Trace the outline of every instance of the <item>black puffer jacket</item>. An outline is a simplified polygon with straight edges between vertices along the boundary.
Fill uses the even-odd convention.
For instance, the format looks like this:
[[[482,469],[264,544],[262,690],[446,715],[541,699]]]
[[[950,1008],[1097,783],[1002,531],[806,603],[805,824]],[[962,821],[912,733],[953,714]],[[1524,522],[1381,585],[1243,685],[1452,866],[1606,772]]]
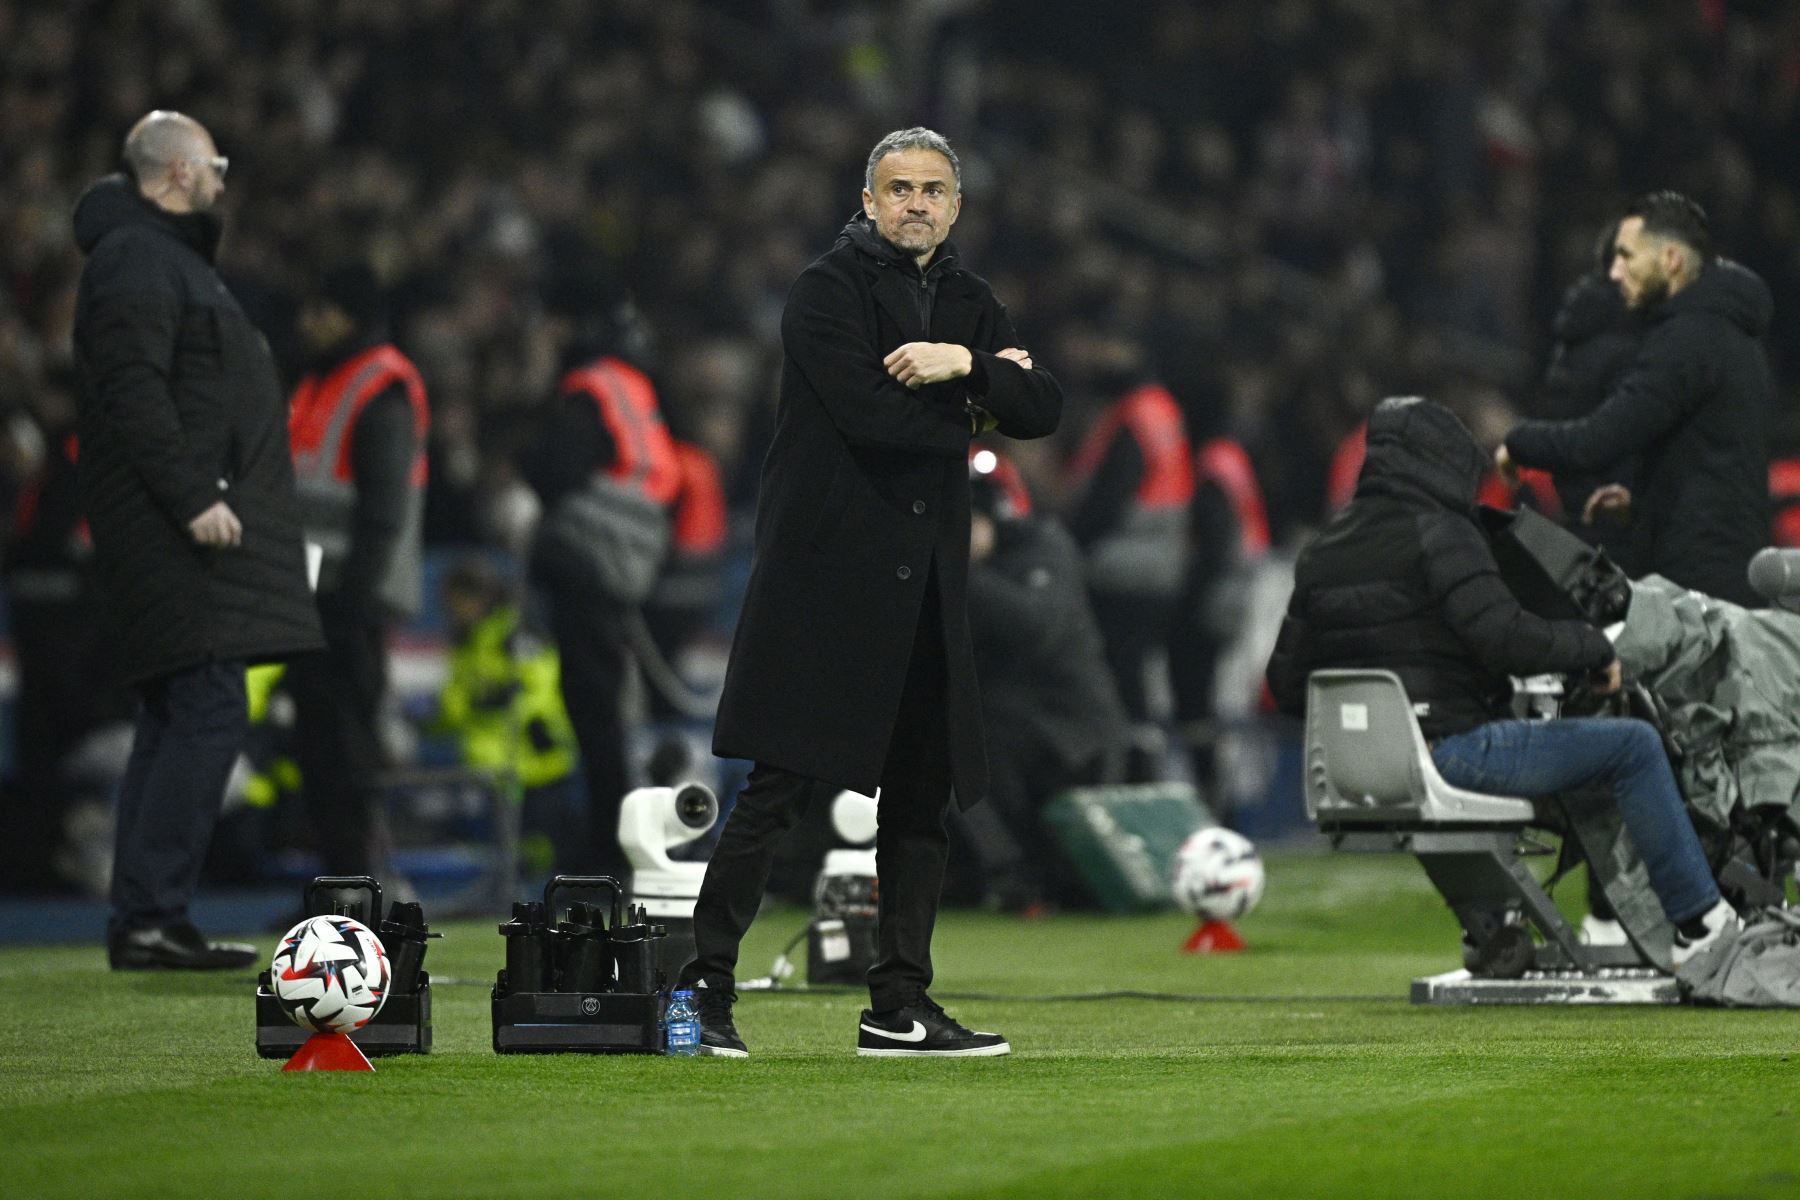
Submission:
[[[1304,709],[1306,676],[1318,668],[1382,668],[1398,674],[1419,711],[1420,726],[1429,738],[1453,734],[1508,714],[1509,676],[1602,669],[1615,656],[1605,636],[1581,621],[1546,621],[1524,610],[1501,579],[1492,551],[1474,517],[1473,498],[1488,460],[1451,412],[1428,401],[1410,398],[1384,401],[1370,419],[1366,457],[1354,498],[1299,556],[1294,593],[1268,669],[1268,681],[1281,711],[1299,715]]]
[[[81,482],[101,592],[119,628],[119,674],[131,682],[221,659],[276,660],[322,646],[317,613],[307,583],[287,432],[286,408],[266,341],[250,323],[211,266],[219,225],[210,216],[168,214],[142,198],[127,178],[116,176],[99,181],[82,196],[73,215],[76,241],[88,258],[78,292],[74,339],[80,386]],[[225,550],[198,546],[188,522],[222,498],[243,523],[242,545]]]
[[[1641,522],[1650,547],[1647,568],[1685,586],[1754,608],[1765,603],[1748,587],[1747,562],[1770,539],[1767,432],[1772,389],[1761,341],[1769,326],[1773,305],[1768,287],[1751,271],[1727,260],[1714,260],[1695,282],[1646,315],[1647,331],[1632,365],[1598,409],[1580,420],[1523,422],[1505,441],[1517,463],[1561,473],[1601,471],[1623,459],[1642,454],[1642,468],[1633,499],[1634,521]]]

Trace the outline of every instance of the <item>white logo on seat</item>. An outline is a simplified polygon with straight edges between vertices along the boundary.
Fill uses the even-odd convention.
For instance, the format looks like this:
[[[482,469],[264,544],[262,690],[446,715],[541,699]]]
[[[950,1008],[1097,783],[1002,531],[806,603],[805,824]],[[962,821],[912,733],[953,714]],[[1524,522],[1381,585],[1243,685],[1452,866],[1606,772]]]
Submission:
[[[1342,703],[1340,707],[1340,728],[1347,731],[1367,731],[1369,727],[1368,706],[1363,704]]]

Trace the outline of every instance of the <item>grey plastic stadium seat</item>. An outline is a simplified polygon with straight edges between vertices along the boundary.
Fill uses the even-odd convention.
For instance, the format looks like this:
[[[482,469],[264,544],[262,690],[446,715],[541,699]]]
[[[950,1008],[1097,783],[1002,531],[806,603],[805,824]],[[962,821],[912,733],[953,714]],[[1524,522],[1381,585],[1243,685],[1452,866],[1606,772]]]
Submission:
[[[1438,773],[1402,683],[1395,673],[1384,670],[1322,670],[1310,674],[1305,724],[1305,798],[1309,817],[1323,826],[1394,825],[1522,824],[1533,820],[1534,808],[1529,800],[1470,792],[1447,784]]]

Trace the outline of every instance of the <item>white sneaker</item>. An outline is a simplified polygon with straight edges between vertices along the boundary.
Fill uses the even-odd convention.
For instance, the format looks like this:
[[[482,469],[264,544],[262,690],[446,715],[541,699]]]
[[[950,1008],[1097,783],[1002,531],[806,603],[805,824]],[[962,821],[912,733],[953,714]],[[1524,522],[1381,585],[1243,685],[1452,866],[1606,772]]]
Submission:
[[[1580,942],[1585,945],[1601,947],[1614,946],[1623,946],[1629,943],[1623,927],[1618,921],[1600,918],[1589,912],[1582,920],[1580,931]]]
[[[1677,930],[1674,937],[1672,949],[1672,963],[1678,968],[1716,942],[1726,931],[1738,928],[1741,924],[1739,916],[1726,900],[1722,900],[1700,917],[1706,931],[1702,936],[1690,938]]]

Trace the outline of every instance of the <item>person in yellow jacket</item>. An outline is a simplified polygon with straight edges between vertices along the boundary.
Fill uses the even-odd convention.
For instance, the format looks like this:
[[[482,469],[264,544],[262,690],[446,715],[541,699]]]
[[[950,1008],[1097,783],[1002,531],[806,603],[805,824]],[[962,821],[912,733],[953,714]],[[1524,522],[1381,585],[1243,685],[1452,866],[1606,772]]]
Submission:
[[[453,641],[447,680],[440,693],[435,728],[458,737],[464,766],[490,773],[518,790],[522,804],[521,857],[528,871],[546,871],[580,849],[580,817],[572,786],[579,751],[560,689],[561,664],[555,647],[530,632],[502,577],[487,560],[471,556],[456,563],[444,580],[443,593]]]

